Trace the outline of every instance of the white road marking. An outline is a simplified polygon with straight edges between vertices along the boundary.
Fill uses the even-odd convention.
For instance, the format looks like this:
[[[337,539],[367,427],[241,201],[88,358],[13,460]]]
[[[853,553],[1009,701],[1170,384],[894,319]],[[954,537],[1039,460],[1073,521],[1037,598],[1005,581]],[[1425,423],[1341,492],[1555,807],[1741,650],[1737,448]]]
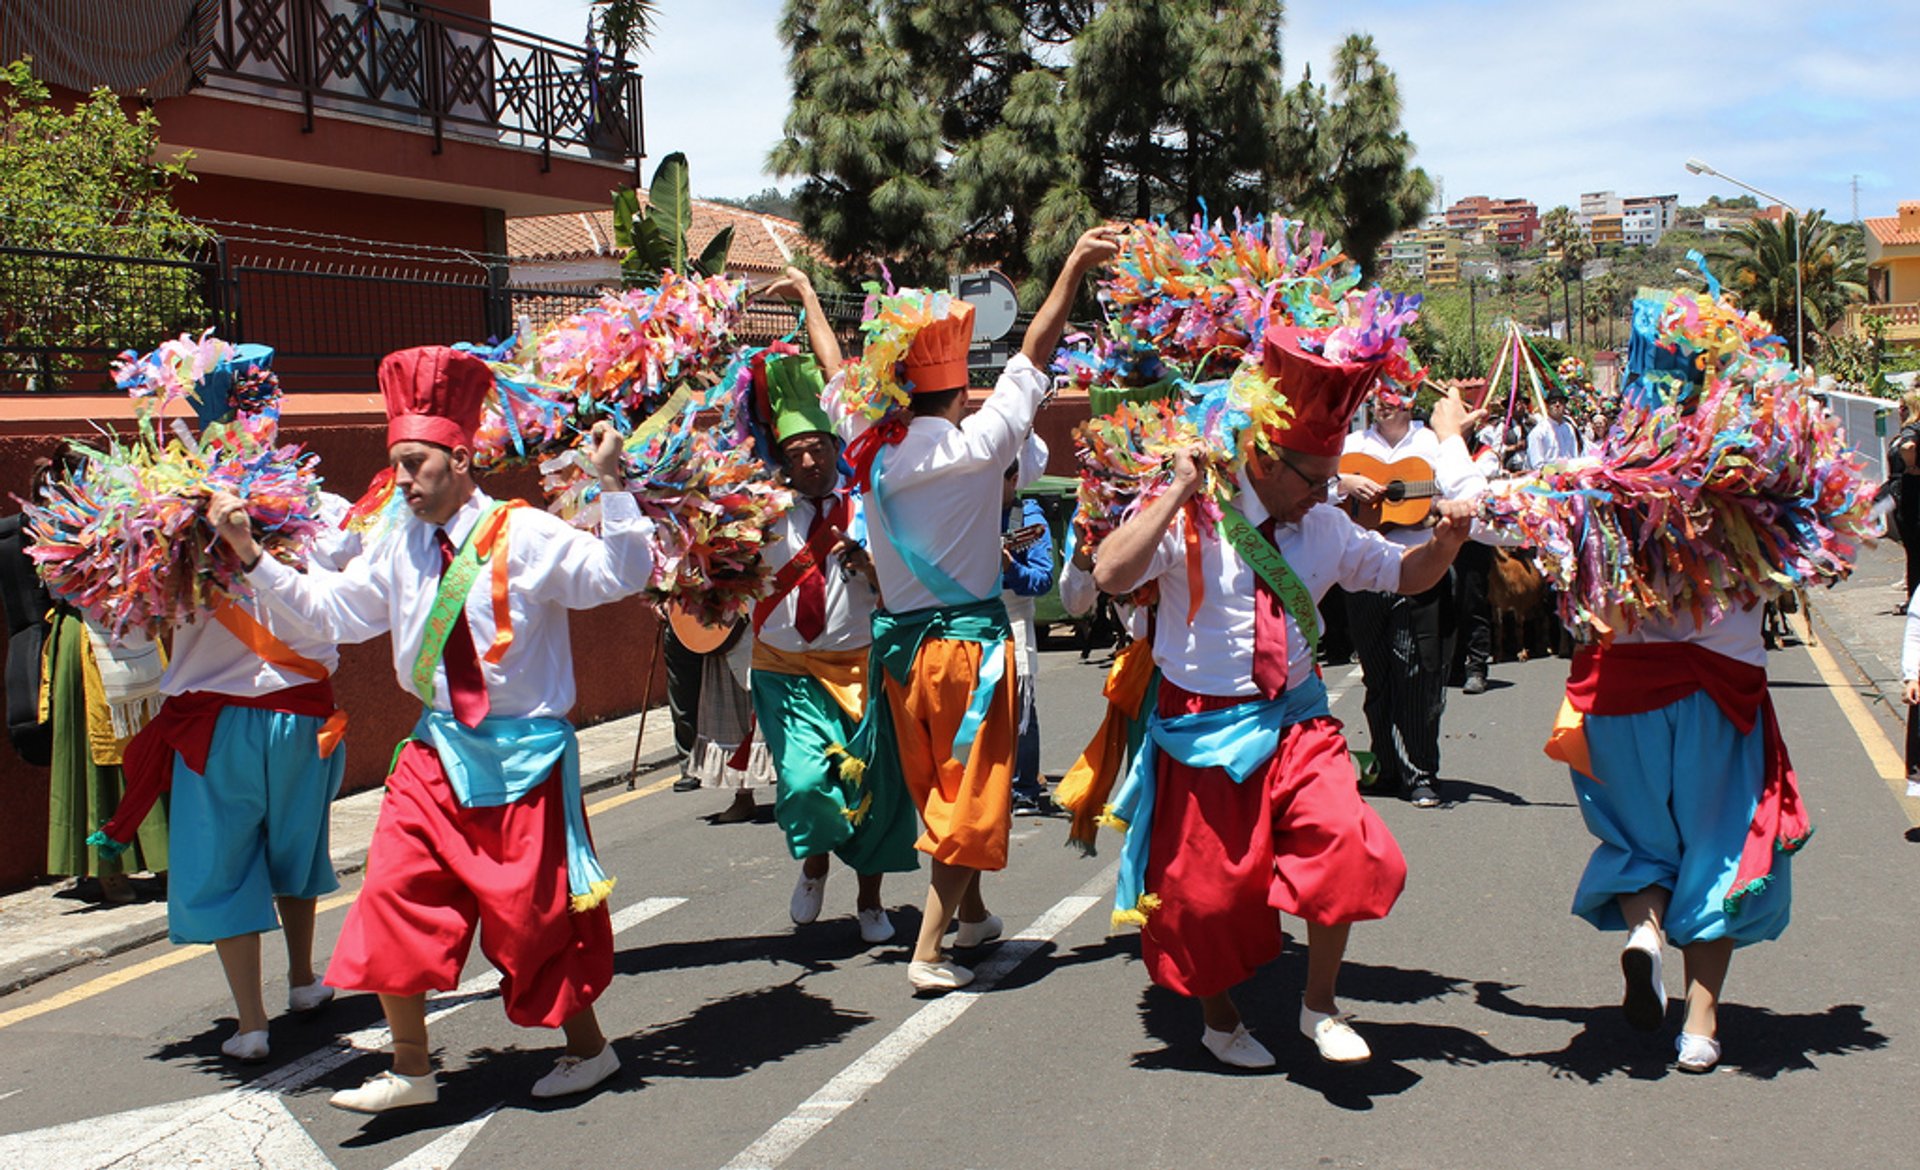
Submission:
[[[1094,906],[1107,902],[1119,865],[1114,862],[1077,891],[1058,902],[1027,929],[1003,941],[989,959],[975,967],[975,980],[966,989],[949,993],[923,1007],[826,1083],[823,1087],[726,1164],[725,1170],[774,1170],[794,1155],[802,1146],[959,1017],[997,983]]]
[[[478,1116],[445,1133],[407,1157],[393,1164],[388,1170],[446,1170],[454,1164],[500,1107],[494,1105]]]
[[[1328,689],[1328,704],[1330,708],[1362,681],[1363,668],[1357,664],[1353,666],[1332,685]]]
[[[307,1054],[245,1085],[201,1098],[143,1108],[17,1134],[0,1136],[0,1165],[59,1165],[68,1170],[166,1170],[184,1165],[258,1166],[281,1170],[331,1170],[333,1164],[279,1099],[300,1090],[350,1062],[383,1049],[392,1039],[385,1025],[375,1025],[340,1038],[334,1046]],[[398,1166],[410,1170],[449,1165],[478,1133],[498,1106],[442,1136]],[[453,992],[430,999],[427,1020],[430,1025],[493,995],[501,981],[500,973],[490,969],[462,982]],[[664,897],[643,899],[611,916],[616,935],[684,903],[686,898]]]

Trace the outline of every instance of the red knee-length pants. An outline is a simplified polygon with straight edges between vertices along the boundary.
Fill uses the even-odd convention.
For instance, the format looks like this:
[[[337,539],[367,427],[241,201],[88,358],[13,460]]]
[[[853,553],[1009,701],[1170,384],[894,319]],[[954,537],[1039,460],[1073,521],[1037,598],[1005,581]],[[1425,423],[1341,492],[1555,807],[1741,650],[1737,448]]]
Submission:
[[[415,740],[404,745],[390,777],[367,860],[364,886],[349,912],[327,970],[326,983],[337,988],[403,996],[455,988],[478,926],[480,949],[502,974],[501,991],[508,1019],[521,1026],[555,1027],[597,999],[612,977],[612,930],[606,904],[578,913],[570,911],[561,784],[558,772],[517,802],[496,808],[461,808],[433,749]]]
[[[1154,982],[1191,997],[1218,994],[1240,983],[1280,954],[1282,938],[1278,910],[1324,926],[1386,917],[1405,885],[1406,862],[1386,826],[1358,794],[1357,781],[1339,721],[1321,716],[1285,730],[1278,750],[1264,770],[1238,784],[1221,768],[1190,768],[1163,752],[1159,757],[1146,890],[1161,899],[1142,931],[1143,955]],[[1232,706],[1245,700],[1192,694],[1163,681],[1159,695],[1159,711],[1166,717]]]

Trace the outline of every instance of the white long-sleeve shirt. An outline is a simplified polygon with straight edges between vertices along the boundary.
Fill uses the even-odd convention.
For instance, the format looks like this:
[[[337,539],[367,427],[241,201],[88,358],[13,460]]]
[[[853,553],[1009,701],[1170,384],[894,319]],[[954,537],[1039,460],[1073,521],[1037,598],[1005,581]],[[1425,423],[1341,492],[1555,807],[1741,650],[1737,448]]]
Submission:
[[[769,615],[758,635],[759,640],[781,651],[842,651],[870,645],[872,615],[879,601],[864,573],[848,573],[839,554],[832,554],[823,568],[825,583],[825,625],[819,638],[807,643],[795,628],[798,614],[798,589],[789,590]],[[778,573],[806,545],[806,535],[822,503],[796,494],[793,509],[778,522],[762,554],[773,572]],[[852,518],[846,535],[857,542],[865,537],[863,500],[857,495],[852,499]]]
[[[1529,469],[1537,469],[1549,463],[1564,462],[1578,457],[1581,452],[1579,437],[1571,424],[1563,419],[1557,422],[1544,415],[1528,434],[1527,461]]]
[[[564,717],[576,698],[566,611],[594,607],[637,593],[647,585],[654,563],[647,538],[653,530],[629,492],[602,496],[602,537],[576,529],[557,517],[531,507],[517,509],[509,522],[508,593],[514,639],[498,665],[483,660],[495,637],[490,565],[484,565],[466,599],[464,613],[478,653],[493,715],[515,717]],[[415,518],[338,573],[316,570],[301,574],[264,556],[248,579],[271,607],[294,616],[334,641],[353,644],[390,632],[396,673],[402,689],[412,693],[412,674],[442,573],[435,526]],[[460,547],[491,500],[477,488],[445,527],[454,547]],[[444,662],[435,668],[433,708],[451,711]]]
[[[997,595],[1001,588],[1001,499],[1004,474],[1028,441],[1035,413],[1051,387],[1049,377],[1022,354],[1016,354],[1004,369],[991,396],[957,426],[941,418],[914,417],[904,440],[883,450],[875,493],[884,494],[885,508],[869,505],[870,545],[886,608],[895,613],[948,604],[909,571],[888,533],[888,518],[901,528],[900,536],[976,599]]]
[[[1192,693],[1220,696],[1258,696],[1253,677],[1255,572],[1220,534],[1200,538],[1201,575],[1205,590],[1204,603],[1190,625],[1185,619],[1189,609],[1185,545],[1185,510],[1167,528],[1139,579],[1126,585],[1128,592],[1157,578],[1161,597],[1153,654],[1166,679]],[[1311,508],[1298,524],[1277,526],[1275,544],[1317,603],[1335,583],[1353,591],[1396,591],[1400,585],[1402,547],[1360,527],[1338,508],[1322,505]],[[1305,637],[1289,618],[1287,628],[1289,689],[1313,673],[1313,660]],[[1256,528],[1270,517],[1242,474],[1236,506]]]
[[[269,664],[210,615],[203,613],[195,622],[174,628],[168,667],[159,684],[163,696],[199,691],[238,696],[268,695],[313,681],[304,675]],[[233,598],[234,604],[255,618],[288,648],[325,668],[331,674],[338,668],[338,643],[285,611],[279,611],[257,596]],[[360,551],[360,535],[341,529],[338,523],[350,506],[348,501],[330,493],[321,493],[322,531],[310,553],[310,563],[321,569],[338,571],[351,561]]]

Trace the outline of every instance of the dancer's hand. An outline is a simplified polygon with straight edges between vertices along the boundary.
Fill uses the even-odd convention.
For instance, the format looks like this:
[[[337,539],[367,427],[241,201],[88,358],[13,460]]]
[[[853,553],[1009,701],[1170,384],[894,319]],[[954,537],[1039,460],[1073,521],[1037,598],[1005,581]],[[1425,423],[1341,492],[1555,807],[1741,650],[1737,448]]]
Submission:
[[[1456,551],[1470,536],[1472,522],[1478,510],[1477,500],[1436,500],[1436,523],[1433,529],[1433,539],[1452,546]]]
[[[1088,230],[1076,242],[1068,261],[1068,267],[1082,273],[1117,256],[1120,244],[1120,226],[1108,224]]]
[[[1190,447],[1175,453],[1172,489],[1181,503],[1191,497],[1198,488],[1203,478],[1200,463],[1203,453],[1199,447]]]
[[[228,492],[216,491],[211,496],[207,512],[208,520],[221,540],[247,565],[257,564],[262,551],[252,533],[250,517],[242,500]]]
[[[595,423],[591,433],[593,448],[590,458],[592,468],[600,478],[602,491],[623,491],[625,487],[622,465],[623,439],[617,430],[609,423],[603,421]]]
[[[1903,683],[1903,699],[1909,705],[1920,706],[1920,680],[1909,679]]]

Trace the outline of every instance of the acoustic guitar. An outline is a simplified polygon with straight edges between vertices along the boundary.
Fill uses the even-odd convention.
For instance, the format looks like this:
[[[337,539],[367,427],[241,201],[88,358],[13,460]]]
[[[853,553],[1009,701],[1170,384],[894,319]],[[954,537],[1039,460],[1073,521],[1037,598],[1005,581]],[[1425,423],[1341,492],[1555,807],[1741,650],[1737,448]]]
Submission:
[[[1362,502],[1357,496],[1348,496],[1344,506],[1357,524],[1374,531],[1423,526],[1429,521],[1433,501],[1441,494],[1430,464],[1419,457],[1407,457],[1388,463],[1361,452],[1342,454],[1339,464],[1340,473],[1362,475],[1382,485],[1386,489],[1382,496],[1371,503]]]

